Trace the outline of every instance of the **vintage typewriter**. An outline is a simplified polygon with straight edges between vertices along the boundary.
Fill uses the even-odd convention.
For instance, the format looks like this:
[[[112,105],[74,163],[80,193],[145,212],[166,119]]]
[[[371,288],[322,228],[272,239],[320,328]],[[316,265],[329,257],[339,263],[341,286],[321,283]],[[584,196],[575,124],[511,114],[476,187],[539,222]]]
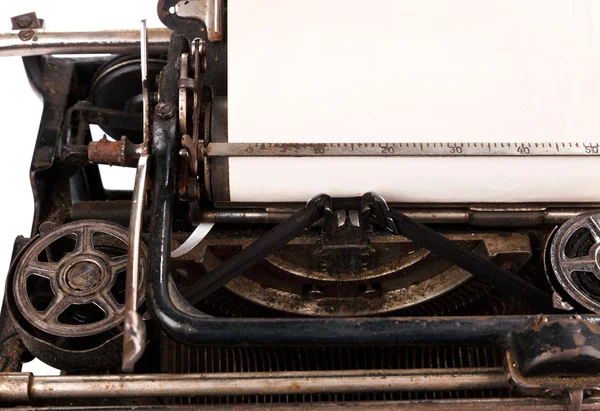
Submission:
[[[31,85],[43,98],[44,107],[30,170],[35,209],[32,233],[16,238],[0,320],[0,403],[4,407],[70,409],[347,409],[563,410],[600,409],[600,203],[593,200],[599,143],[568,140],[500,143],[498,139],[447,141],[382,141],[376,132],[360,143],[339,137],[314,141],[243,141],[234,122],[232,70],[235,53],[232,16],[253,2],[228,0],[159,0],[156,11],[166,28],[141,30],[70,33],[47,32],[35,12],[13,17],[13,32],[1,35],[0,55],[21,55]],[[433,184],[447,173],[424,177],[436,164],[468,162],[506,166],[495,181],[466,201],[455,201],[470,183],[449,187],[447,200]],[[105,190],[98,165],[136,169],[134,190]],[[593,174],[567,181],[567,191],[552,171],[565,161]],[[36,358],[62,371],[60,376],[39,376],[21,371],[22,365]],[[507,197],[513,182],[511,172],[525,182],[522,201]],[[370,65],[376,58],[361,48],[354,64]],[[332,27],[342,23],[326,10],[312,10],[327,16]],[[310,122],[319,114],[308,106],[302,116]],[[272,10],[298,3],[271,0]],[[100,127],[105,137],[93,140],[90,127]],[[257,181],[254,173],[264,169],[270,180]],[[271,53],[257,37],[257,53]],[[77,59],[56,54],[92,54]],[[474,178],[487,172],[482,168],[469,172]],[[408,195],[418,188],[426,197]]]

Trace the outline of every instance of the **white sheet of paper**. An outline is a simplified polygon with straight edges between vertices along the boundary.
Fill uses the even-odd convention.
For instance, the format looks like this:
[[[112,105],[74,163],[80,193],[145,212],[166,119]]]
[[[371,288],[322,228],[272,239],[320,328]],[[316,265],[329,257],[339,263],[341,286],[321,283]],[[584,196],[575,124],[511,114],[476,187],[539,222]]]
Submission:
[[[600,3],[582,0],[370,0],[228,0],[229,142],[501,142],[565,142],[600,141]],[[347,197],[374,190],[389,201],[418,202],[477,202],[600,201],[600,158],[230,158],[230,192],[232,201],[305,201],[320,192]]]

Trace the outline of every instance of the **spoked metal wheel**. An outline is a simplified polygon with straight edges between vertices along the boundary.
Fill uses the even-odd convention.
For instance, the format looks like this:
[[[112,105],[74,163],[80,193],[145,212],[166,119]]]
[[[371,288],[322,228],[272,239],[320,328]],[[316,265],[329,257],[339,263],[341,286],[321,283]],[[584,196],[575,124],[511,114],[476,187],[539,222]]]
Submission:
[[[595,211],[582,214],[572,219],[560,227],[553,240],[550,252],[551,263],[556,279],[564,291],[576,302],[596,313],[600,313],[600,215],[599,211]]]
[[[66,337],[84,337],[101,333],[116,327],[123,321],[124,311],[124,280],[127,261],[127,251],[128,231],[118,225],[101,221],[90,220],[63,225],[39,238],[24,254],[16,270],[13,282],[13,291],[16,304],[23,317],[36,328],[51,335]],[[143,246],[141,264],[145,265],[146,250]],[[142,265],[140,284],[144,283],[143,278],[146,268]],[[140,285],[139,294],[143,296],[144,287]]]

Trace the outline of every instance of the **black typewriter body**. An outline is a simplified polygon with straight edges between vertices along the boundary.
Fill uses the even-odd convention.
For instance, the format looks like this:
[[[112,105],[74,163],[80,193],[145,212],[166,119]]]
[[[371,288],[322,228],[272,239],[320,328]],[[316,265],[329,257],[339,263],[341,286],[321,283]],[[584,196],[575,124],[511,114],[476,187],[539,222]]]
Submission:
[[[41,45],[22,59],[32,87],[42,96],[44,105],[30,170],[35,206],[32,232],[16,239],[0,321],[0,402],[7,407],[70,409],[316,409],[333,407],[383,409],[583,409],[600,409],[596,394],[600,386],[600,217],[599,204],[390,204],[374,192],[347,199],[317,193],[305,203],[235,203],[228,200],[228,156],[240,147],[227,147],[227,1],[198,1],[194,14],[177,15],[175,0],[159,0],[158,13],[167,29],[142,31],[141,38],[91,39],[90,49],[115,55],[75,58],[52,56],[58,46],[77,53],[77,45],[47,45],[34,14],[14,18],[19,39],[39,35]],[[104,189],[98,164],[136,168],[136,186],[131,192]],[[35,358],[63,371],[60,377],[42,377],[20,372],[22,364]],[[171,255],[206,224],[215,224],[201,240],[177,257]],[[94,141],[89,126],[100,126],[106,137]],[[275,150],[326,150],[316,145]]]

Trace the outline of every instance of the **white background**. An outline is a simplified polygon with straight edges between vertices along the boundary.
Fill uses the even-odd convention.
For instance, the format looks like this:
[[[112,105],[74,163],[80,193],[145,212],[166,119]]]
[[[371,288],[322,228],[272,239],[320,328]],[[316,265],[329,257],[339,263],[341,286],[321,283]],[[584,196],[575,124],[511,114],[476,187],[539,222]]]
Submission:
[[[29,169],[42,109],[42,102],[32,91],[26,78],[21,59],[17,57],[0,57],[0,121],[2,133],[3,154],[0,160],[0,185],[2,192],[2,206],[0,210],[0,273],[0,292],[4,295],[4,278],[9,266],[12,248],[15,237],[19,235],[30,236],[33,213],[33,202],[29,177]],[[9,32],[11,28],[10,17],[34,11],[39,17],[45,19],[47,31],[87,31],[107,29],[139,28],[141,19],[146,18],[150,27],[162,27],[156,13],[156,0],[114,0],[92,1],[70,0],[30,0],[15,2],[2,2],[0,9],[0,32]],[[54,372],[36,361],[25,366],[25,370],[41,374],[46,374]]]
[[[228,17],[228,126],[229,142],[319,143],[406,142],[596,142],[600,140],[600,1],[578,0],[229,0]],[[600,200],[600,185],[587,183],[600,180],[600,158],[322,158],[242,158],[229,159],[231,201],[306,201],[319,193],[341,196],[358,196],[373,190],[391,202],[569,202]]]

